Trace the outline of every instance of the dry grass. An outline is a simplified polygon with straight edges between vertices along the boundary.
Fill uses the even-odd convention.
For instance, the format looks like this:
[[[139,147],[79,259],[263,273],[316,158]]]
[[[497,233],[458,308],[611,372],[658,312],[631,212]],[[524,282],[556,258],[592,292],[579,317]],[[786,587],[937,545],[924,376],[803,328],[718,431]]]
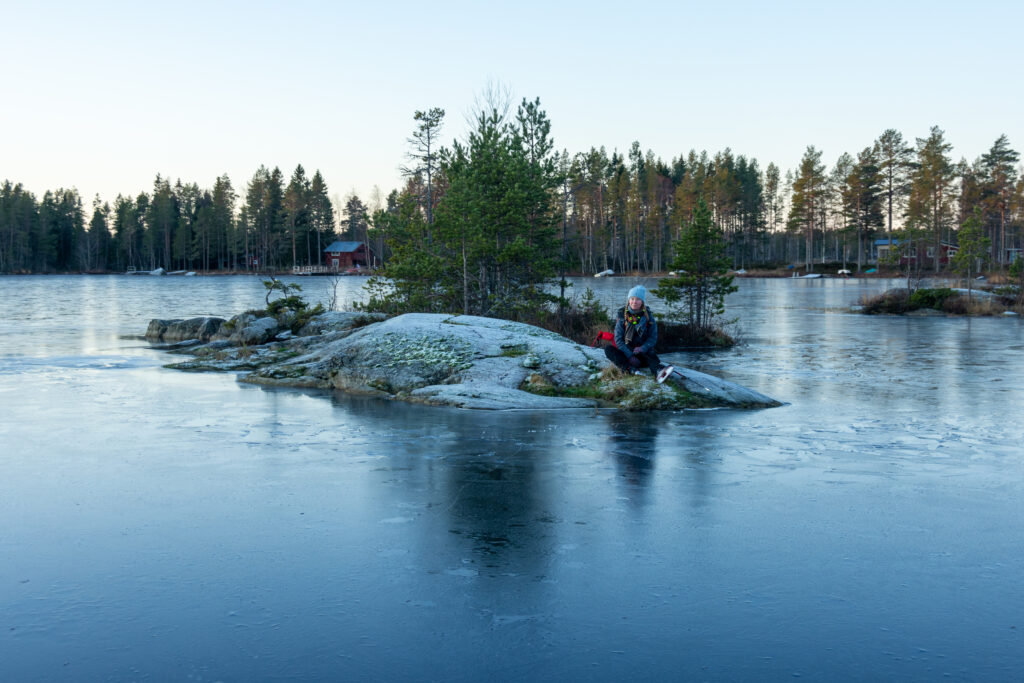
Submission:
[[[953,293],[949,295],[946,289],[935,290],[919,289],[911,297],[905,289],[893,289],[877,295],[862,297],[860,301],[861,312],[868,314],[903,314],[922,309],[932,309],[948,314],[974,317],[999,316],[1009,311],[1024,315],[1024,306],[1021,302],[987,296],[974,296],[969,299],[966,294]]]
[[[620,380],[626,377],[631,376],[614,365],[607,365],[601,372],[600,380],[606,382]]]
[[[1004,285],[1015,284],[1018,280],[1006,273],[1000,272],[985,273],[985,283],[991,285]]]
[[[943,303],[942,310],[947,313],[956,315],[977,316],[999,316],[1010,310],[1020,314],[1022,308],[1019,304],[1009,307],[1000,301],[989,297],[983,297],[968,299],[966,294],[948,299]]]

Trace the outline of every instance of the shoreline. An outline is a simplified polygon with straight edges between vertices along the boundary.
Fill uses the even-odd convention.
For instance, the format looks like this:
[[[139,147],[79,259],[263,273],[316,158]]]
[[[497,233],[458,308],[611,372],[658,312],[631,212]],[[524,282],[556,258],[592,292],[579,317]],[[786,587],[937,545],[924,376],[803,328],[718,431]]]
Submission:
[[[275,277],[365,277],[379,274],[369,270],[363,273],[310,273],[296,274],[289,270],[269,271],[214,270],[208,271],[194,270],[191,276],[202,277],[244,276]],[[66,272],[20,272],[0,273],[0,276],[9,276],[124,275],[138,276],[151,275],[150,271],[68,271]],[[802,276],[794,277],[795,270],[775,271],[759,271],[740,273],[733,271],[726,273],[738,279],[798,279]],[[856,274],[845,278],[834,273],[824,272],[814,272],[813,274],[832,279],[895,279],[906,278],[901,272],[884,272]],[[667,271],[646,272],[630,271],[601,277],[618,279],[653,278],[660,279],[671,277]],[[595,277],[592,273],[570,272],[565,273],[565,277],[585,279]],[[931,279],[937,277],[943,279],[955,279],[944,273],[925,275],[922,279]],[[173,271],[154,276],[185,277],[184,272]],[[1001,273],[992,273],[985,275],[998,277]]]
[[[187,275],[182,271],[154,275],[147,271],[126,272],[122,271],[23,272],[0,273],[0,277],[39,276],[100,276],[201,277],[259,277],[292,278],[369,277],[379,274],[369,270],[364,273],[315,273],[297,274],[290,271],[246,271],[212,270],[208,271],[188,271],[192,275]],[[890,271],[856,274],[844,277],[834,273],[816,272],[811,275],[821,276],[809,278],[803,275],[795,275],[796,270],[774,271],[757,270],[752,272],[739,273],[732,271],[728,273],[738,280],[814,279],[851,280],[906,280],[906,274]],[[976,280],[979,289],[989,286],[998,286],[1014,284],[1015,280],[1002,271],[980,273],[981,280]],[[661,279],[670,277],[667,272],[630,272],[603,276],[598,279]],[[948,272],[923,274],[920,278],[921,283],[935,282],[966,283],[963,278]],[[566,273],[565,277],[587,280],[595,276],[585,273]]]

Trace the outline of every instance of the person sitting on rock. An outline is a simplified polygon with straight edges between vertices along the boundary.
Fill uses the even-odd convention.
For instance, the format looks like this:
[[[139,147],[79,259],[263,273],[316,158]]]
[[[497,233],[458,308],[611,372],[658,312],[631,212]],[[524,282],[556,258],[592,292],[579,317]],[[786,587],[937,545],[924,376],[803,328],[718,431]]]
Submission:
[[[664,368],[654,350],[657,340],[657,323],[646,303],[647,290],[641,285],[637,285],[628,291],[627,305],[617,311],[614,335],[614,345],[605,346],[605,353],[608,359],[623,371],[632,374],[640,374],[640,368],[647,366],[655,377],[659,377],[659,371]]]

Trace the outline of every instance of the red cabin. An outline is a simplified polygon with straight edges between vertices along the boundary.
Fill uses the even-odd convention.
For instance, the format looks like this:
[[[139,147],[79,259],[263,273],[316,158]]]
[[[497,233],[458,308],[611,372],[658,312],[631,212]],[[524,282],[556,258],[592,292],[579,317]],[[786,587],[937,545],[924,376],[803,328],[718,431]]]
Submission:
[[[368,266],[367,252],[365,243],[357,242],[335,241],[324,249],[327,267],[332,270],[347,270],[351,268],[359,268]]]

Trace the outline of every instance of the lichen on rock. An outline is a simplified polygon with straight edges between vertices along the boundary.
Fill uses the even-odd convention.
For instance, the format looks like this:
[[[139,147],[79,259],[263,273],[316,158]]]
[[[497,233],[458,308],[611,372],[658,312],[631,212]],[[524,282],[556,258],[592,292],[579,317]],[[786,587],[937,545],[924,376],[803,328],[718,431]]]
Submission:
[[[385,358],[384,363],[387,367],[392,367],[422,363],[445,366],[454,370],[470,368],[470,360],[474,354],[474,350],[465,340],[453,337],[432,337],[424,334],[410,335],[397,332],[387,332],[381,336],[377,350]]]

